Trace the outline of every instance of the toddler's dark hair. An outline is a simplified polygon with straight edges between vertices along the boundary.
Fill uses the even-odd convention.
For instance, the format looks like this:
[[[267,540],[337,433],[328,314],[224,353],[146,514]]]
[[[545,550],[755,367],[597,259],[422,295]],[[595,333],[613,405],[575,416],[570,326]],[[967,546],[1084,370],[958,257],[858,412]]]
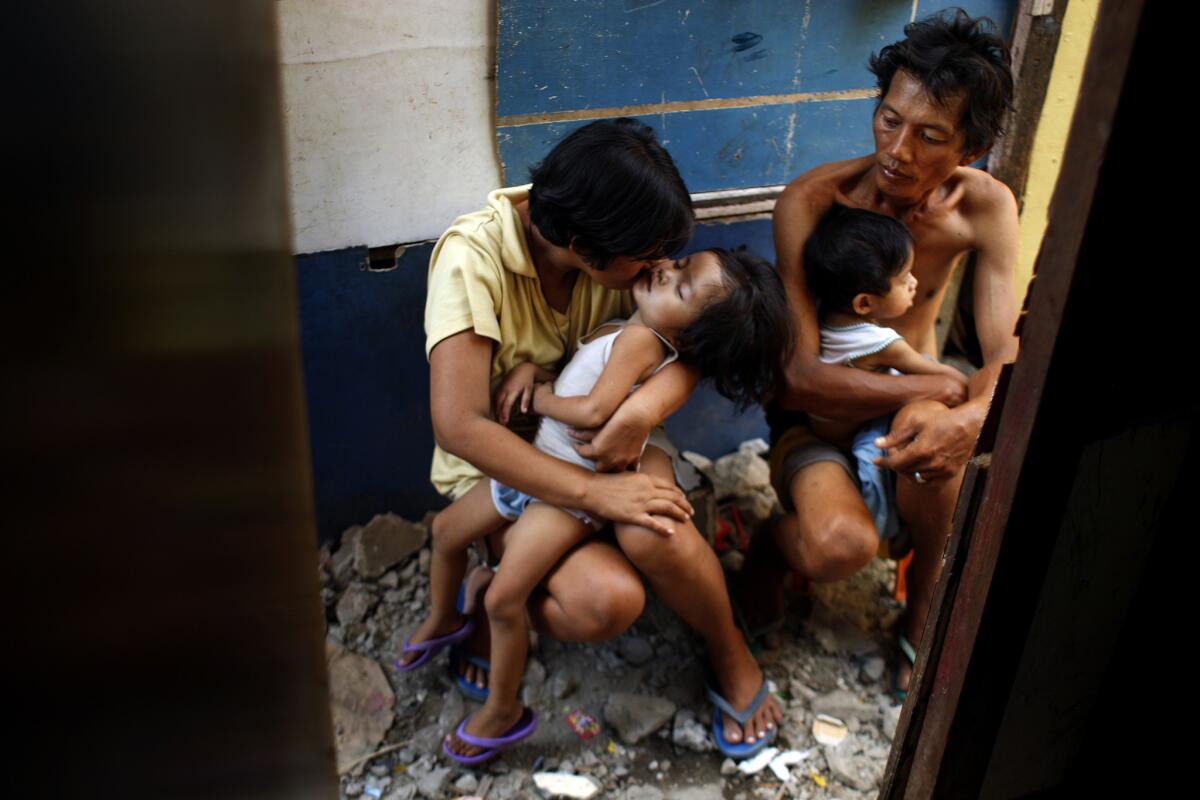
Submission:
[[[793,340],[790,311],[782,282],[772,265],[740,248],[733,252],[718,248],[710,248],[721,263],[723,284],[730,290],[725,297],[705,308],[698,318],[678,335],[676,344],[681,362],[695,366],[704,378],[712,381],[715,389],[742,409],[762,401],[775,385],[781,366],[790,356]]]
[[[853,298],[860,293],[886,295],[890,289],[891,279],[899,273],[908,259],[913,243],[911,234],[903,223],[892,217],[860,209],[855,209],[835,204],[821,219],[804,245],[804,268],[809,288],[824,308],[850,313]]]

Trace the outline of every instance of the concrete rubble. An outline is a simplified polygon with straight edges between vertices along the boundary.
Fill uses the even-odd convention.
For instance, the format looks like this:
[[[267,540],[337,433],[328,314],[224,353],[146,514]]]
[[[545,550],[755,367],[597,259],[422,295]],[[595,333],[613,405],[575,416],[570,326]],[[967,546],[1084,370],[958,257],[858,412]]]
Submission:
[[[705,692],[704,643],[651,593],[645,611],[631,629],[614,641],[596,644],[564,643],[540,636],[531,650],[521,694],[542,719],[538,731],[491,763],[470,770],[442,755],[441,739],[478,706],[455,692],[444,651],[423,669],[399,674],[391,666],[405,637],[418,625],[428,608],[428,518],[416,524],[385,513],[346,531],[340,542],[322,548],[320,578],[326,613],[332,702],[343,797],[397,800],[472,798],[499,800],[555,796],[668,800],[787,798],[870,798],[877,794],[900,709],[890,697],[896,658],[892,626],[901,608],[890,597],[895,565],[878,559],[851,580],[815,588],[810,615],[800,613],[809,603],[796,601],[781,632],[779,648],[757,654],[765,673],[777,688],[785,718],[763,767],[749,776],[716,750],[709,730],[712,714]],[[768,516],[761,453],[752,442],[735,453],[699,469],[735,487],[744,521],[751,532]],[[842,719],[849,732],[837,746],[817,743],[811,730],[819,713]]]

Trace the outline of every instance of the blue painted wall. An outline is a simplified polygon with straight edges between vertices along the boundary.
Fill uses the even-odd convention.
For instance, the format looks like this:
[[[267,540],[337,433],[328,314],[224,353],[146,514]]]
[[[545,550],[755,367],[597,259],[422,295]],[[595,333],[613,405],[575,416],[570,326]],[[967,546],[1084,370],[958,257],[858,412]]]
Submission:
[[[498,57],[497,140],[506,184],[525,183],[528,171],[562,135],[585,123],[569,119],[531,120],[529,116],[611,110],[606,116],[633,116],[658,129],[692,192],[780,184],[819,164],[871,151],[870,119],[875,98],[784,100],[788,94],[855,91],[862,95],[875,86],[865,63],[872,52],[899,38],[914,9],[912,0],[801,1],[755,0],[581,0],[569,4],[552,0],[500,0]],[[973,15],[991,17],[1005,37],[1010,33],[1015,0],[966,0],[957,4]],[[745,99],[747,107],[652,111],[644,106]],[[918,2],[918,18],[946,7],[943,3]]]

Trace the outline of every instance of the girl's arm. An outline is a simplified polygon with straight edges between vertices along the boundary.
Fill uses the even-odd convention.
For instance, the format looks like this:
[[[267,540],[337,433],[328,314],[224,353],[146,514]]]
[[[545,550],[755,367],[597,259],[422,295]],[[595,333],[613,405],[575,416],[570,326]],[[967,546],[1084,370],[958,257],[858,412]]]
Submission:
[[[880,352],[854,361],[854,366],[862,368],[873,369],[879,367],[890,367],[906,375],[942,375],[952,378],[966,387],[968,379],[962,372],[950,366],[927,358],[918,352],[905,340],[897,339]]]
[[[524,362],[513,368],[502,380],[495,393],[495,416],[502,425],[507,425],[511,417],[513,404],[519,400],[521,413],[528,414],[535,384],[554,381],[556,374],[531,362]]]
[[[700,378],[699,372],[693,367],[676,361],[654,374],[640,389],[621,404],[608,422],[599,430],[577,430],[572,433],[580,443],[575,445],[576,451],[582,456],[596,462],[597,470],[603,472],[624,470],[638,464],[644,443],[651,430],[684,405]]]
[[[561,397],[554,395],[551,384],[541,383],[534,392],[533,411],[577,428],[596,428],[607,422],[635,385],[650,375],[665,356],[665,348],[655,333],[642,325],[628,325],[616,336],[610,356],[599,378],[588,395]]]
[[[671,481],[636,473],[601,475],[543,453],[491,418],[489,388],[493,341],[468,330],[443,339],[430,352],[431,414],[436,442],[446,451],[468,461],[483,473],[553,505],[580,508],[607,519],[641,525],[666,535],[673,532],[671,521],[655,515],[660,515],[686,521],[692,510],[682,493]]]

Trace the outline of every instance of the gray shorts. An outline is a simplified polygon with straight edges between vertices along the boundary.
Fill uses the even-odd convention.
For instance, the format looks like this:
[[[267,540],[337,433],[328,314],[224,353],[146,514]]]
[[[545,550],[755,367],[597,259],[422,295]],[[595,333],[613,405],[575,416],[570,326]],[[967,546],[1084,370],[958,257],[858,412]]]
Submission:
[[[859,481],[855,465],[843,450],[819,438],[804,426],[796,426],[787,430],[772,446],[770,456],[771,478],[772,484],[785,511],[790,513],[795,511],[790,492],[790,485],[795,475],[805,468],[817,463],[827,461],[840,464],[857,487]]]

